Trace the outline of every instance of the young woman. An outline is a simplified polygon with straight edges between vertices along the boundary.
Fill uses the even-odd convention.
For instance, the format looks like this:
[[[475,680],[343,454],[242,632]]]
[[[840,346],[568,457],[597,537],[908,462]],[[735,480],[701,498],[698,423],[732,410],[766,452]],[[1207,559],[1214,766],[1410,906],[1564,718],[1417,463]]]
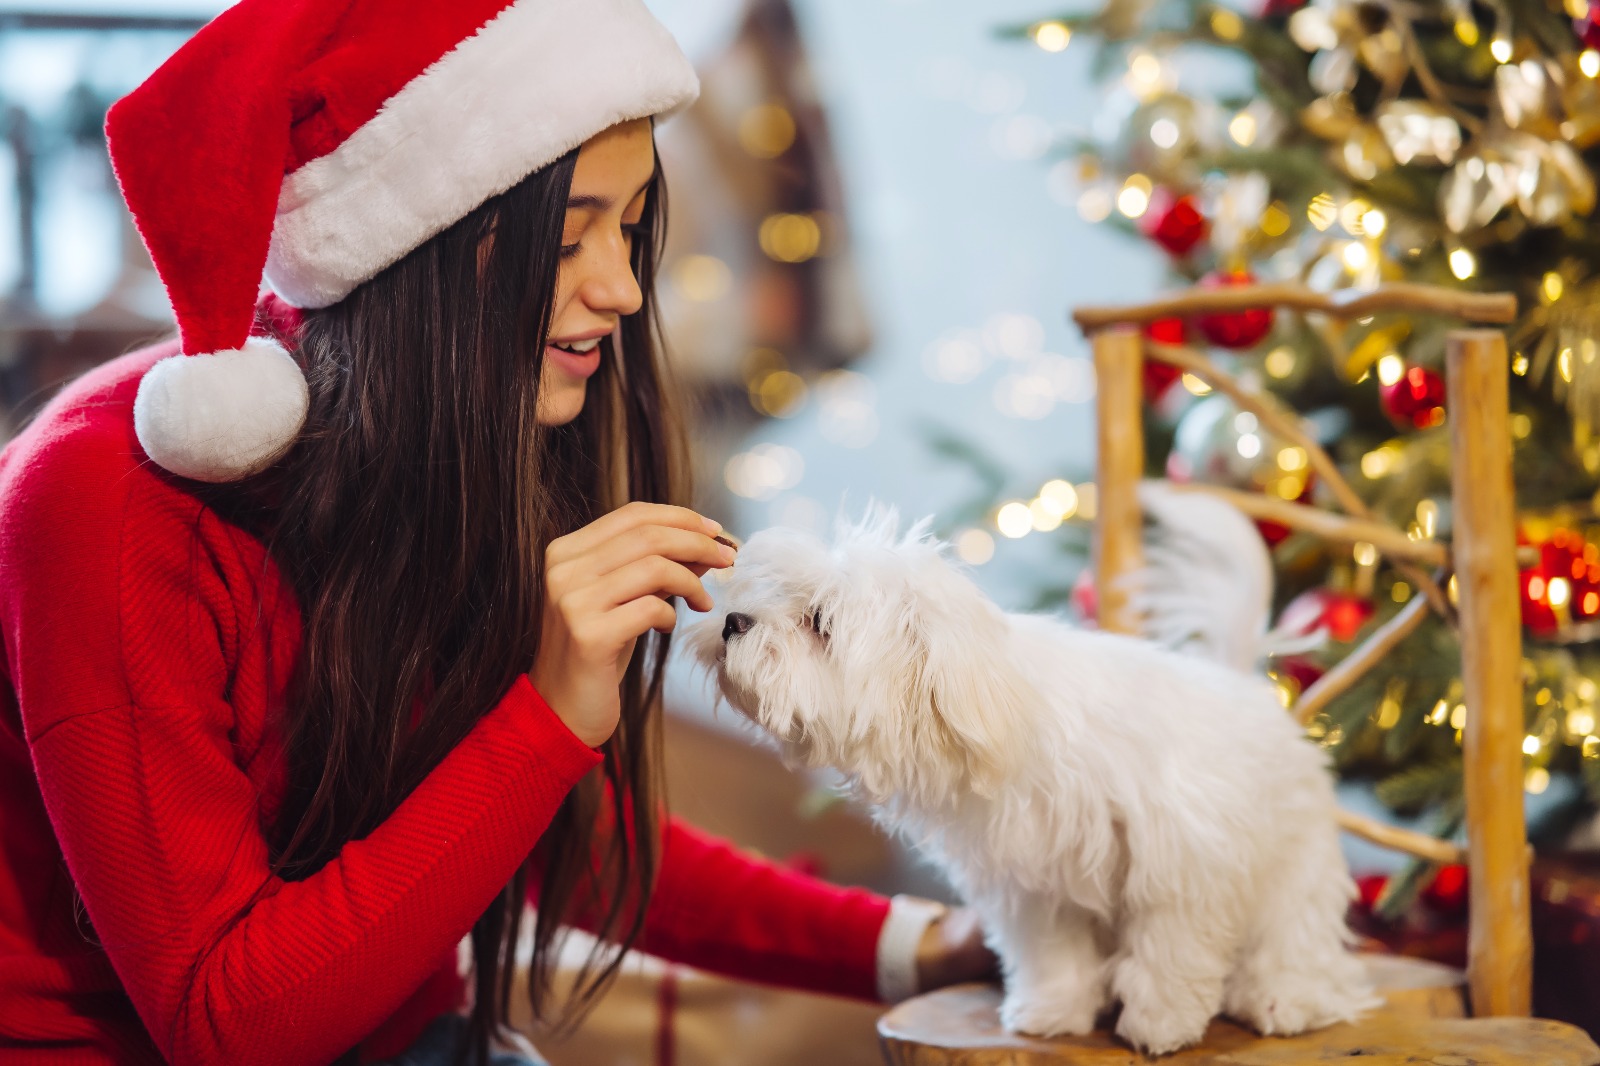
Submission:
[[[176,308],[180,340],[118,359],[69,386],[0,456],[0,1057],[9,1063],[253,1063],[486,1061],[506,1015],[523,906],[533,901],[531,996],[545,1010],[562,928],[601,933],[571,1006],[577,1017],[604,987],[626,945],[738,977],[883,1000],[987,972],[994,964],[972,922],[911,901],[834,888],[747,858],[662,816],[658,764],[661,673],[678,597],[699,612],[712,608],[700,577],[734,561],[714,522],[676,504],[679,439],[654,341],[651,292],[665,206],[652,123],[694,98],[694,72],[638,0],[242,0],[111,111],[107,133],[121,186]],[[255,300],[263,268],[277,295]],[[470,988],[457,962],[470,946]]]

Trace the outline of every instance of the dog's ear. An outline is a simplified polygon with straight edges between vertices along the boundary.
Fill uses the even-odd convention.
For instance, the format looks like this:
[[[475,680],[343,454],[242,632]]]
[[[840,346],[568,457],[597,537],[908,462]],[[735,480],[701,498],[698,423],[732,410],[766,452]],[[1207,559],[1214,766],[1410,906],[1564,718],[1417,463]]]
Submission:
[[[920,728],[930,731],[929,744],[948,751],[974,791],[986,797],[993,794],[1012,771],[1022,747],[1030,742],[1025,729],[1038,695],[1025,678],[1010,648],[1006,617],[985,600],[977,600],[961,615],[941,609],[934,618],[922,618],[919,639],[926,653],[919,693]]]

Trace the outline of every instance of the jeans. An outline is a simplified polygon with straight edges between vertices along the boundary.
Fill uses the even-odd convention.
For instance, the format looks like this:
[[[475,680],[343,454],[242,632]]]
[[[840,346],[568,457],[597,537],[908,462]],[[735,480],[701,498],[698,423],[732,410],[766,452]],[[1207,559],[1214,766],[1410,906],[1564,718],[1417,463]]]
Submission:
[[[398,1056],[385,1061],[381,1066],[453,1066],[458,1046],[468,1032],[468,1023],[465,1017],[455,1014],[446,1014],[434,1020],[409,1048]],[[491,1047],[488,1066],[549,1066],[543,1059],[508,1049]]]

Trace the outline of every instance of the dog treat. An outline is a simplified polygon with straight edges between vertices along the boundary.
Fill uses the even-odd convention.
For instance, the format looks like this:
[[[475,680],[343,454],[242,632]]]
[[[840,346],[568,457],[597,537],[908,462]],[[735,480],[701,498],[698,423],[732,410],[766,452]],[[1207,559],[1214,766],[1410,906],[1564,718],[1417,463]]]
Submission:
[[[737,552],[740,547],[739,543],[729,535],[725,533],[713,536],[713,539]]]

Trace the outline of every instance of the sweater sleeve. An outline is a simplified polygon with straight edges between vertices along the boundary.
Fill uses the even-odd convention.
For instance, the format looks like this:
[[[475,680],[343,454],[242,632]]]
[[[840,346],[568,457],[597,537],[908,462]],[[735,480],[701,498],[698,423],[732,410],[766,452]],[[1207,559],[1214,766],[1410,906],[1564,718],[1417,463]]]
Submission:
[[[0,486],[0,609],[7,663],[46,808],[96,937],[158,1047],[174,1063],[326,1062],[356,1044],[404,1000],[452,949],[529,853],[563,798],[600,757],[569,732],[523,677],[381,826],[302,882],[274,879],[259,824],[261,797],[237,761],[227,659],[239,629],[217,561],[221,547],[205,538],[196,501],[138,469],[115,476],[66,447],[27,472],[8,471]]]
[[[647,915],[641,949],[667,959],[736,978],[869,1000],[880,999],[879,966],[880,937],[891,909],[890,901],[865,890],[840,887],[750,856],[671,818],[666,826],[661,871]]]

